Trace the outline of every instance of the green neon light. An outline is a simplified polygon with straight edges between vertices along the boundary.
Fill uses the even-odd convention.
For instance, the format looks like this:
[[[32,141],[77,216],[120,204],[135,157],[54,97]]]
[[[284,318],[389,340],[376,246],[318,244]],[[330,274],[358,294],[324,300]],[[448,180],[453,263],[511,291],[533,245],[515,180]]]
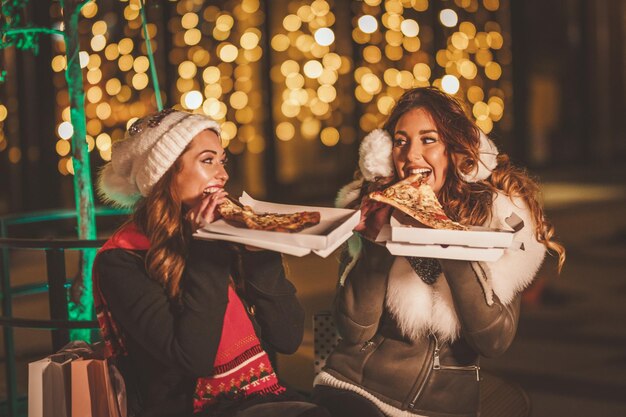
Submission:
[[[141,13],[142,25],[143,31],[146,44],[146,50],[148,57],[150,65],[151,78],[153,85],[157,106],[157,110],[160,111],[163,109],[163,105],[161,95],[153,52],[147,26],[147,20],[145,10],[145,1],[141,0],[140,15]]]
[[[64,18],[64,38],[66,46],[66,58],[67,64],[65,73],[70,101],[70,119],[73,127],[72,144],[72,156],[74,171],[74,192],[78,224],[78,239],[96,239],[96,227],[94,201],[89,154],[86,137],[85,96],[84,92],[82,71],[79,57],[80,47],[78,35],[78,25],[81,9],[89,0],[77,2],[70,0],[60,0]],[[80,270],[82,285],[78,302],[70,302],[69,309],[69,315],[71,320],[91,320],[95,317],[93,301],[91,273],[96,250],[91,249],[81,251]],[[93,338],[90,329],[77,329],[70,331],[70,339],[75,340],[79,339],[91,342]]]

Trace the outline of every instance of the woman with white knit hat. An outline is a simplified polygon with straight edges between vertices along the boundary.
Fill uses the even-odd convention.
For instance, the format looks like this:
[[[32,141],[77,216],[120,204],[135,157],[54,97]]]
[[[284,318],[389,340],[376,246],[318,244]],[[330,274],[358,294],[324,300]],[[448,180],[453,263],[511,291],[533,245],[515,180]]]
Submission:
[[[291,282],[286,279],[280,255],[274,252],[256,251],[226,243],[192,240],[192,232],[205,223],[211,223],[218,215],[216,208],[227,196],[224,187],[228,179],[225,150],[221,146],[219,124],[206,116],[168,109],[139,120],[130,127],[125,139],[113,145],[111,161],[100,172],[99,193],[104,200],[119,206],[134,208],[131,219],[117,231],[98,253],[94,266],[93,285],[97,316],[106,347],[106,355],[117,362],[126,384],[129,416],[143,417],[154,416],[173,417],[197,415],[214,416],[296,416],[305,417],[328,416],[321,407],[302,401],[301,396],[285,388],[275,374],[265,348],[292,354],[302,341],[304,313]]]
[[[521,291],[531,283],[548,249],[559,255],[559,268],[564,260],[564,248],[552,240],[553,228],[546,220],[537,197],[538,186],[524,172],[511,165],[509,161],[466,115],[460,103],[440,90],[428,87],[409,90],[400,97],[383,128],[370,133],[361,143],[358,178],[340,191],[337,204],[362,209],[362,222],[357,228],[359,235],[351,239],[342,263],[334,316],[342,340],[327,359],[325,369],[315,378],[314,401],[324,406],[336,417],[402,416],[466,417],[479,415],[479,357],[501,355],[514,339],[519,312]],[[394,256],[374,241],[382,225],[389,222],[392,207],[370,200],[367,194],[420,172],[437,196],[449,218],[466,225],[479,225],[512,230],[506,220],[515,213],[525,225],[515,233],[515,240],[523,244],[520,250],[507,250],[497,262],[479,262]]]

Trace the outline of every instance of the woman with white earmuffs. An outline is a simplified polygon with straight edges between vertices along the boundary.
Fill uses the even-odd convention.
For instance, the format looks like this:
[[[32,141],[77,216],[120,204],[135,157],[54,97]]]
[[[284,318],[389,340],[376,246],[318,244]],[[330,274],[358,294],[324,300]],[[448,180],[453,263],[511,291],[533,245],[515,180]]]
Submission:
[[[435,87],[410,89],[400,97],[383,128],[370,133],[361,143],[359,167],[355,180],[340,190],[336,205],[362,209],[362,220],[343,255],[334,312],[334,317],[342,340],[329,357],[323,370],[315,379],[314,400],[328,409],[333,416],[435,416],[439,417],[474,416],[479,414],[480,356],[491,357],[504,353],[512,342],[517,328],[522,290],[532,282],[543,260],[546,250],[558,255],[560,270],[565,259],[565,249],[552,239],[555,230],[546,219],[538,195],[538,185],[525,171],[513,166],[506,155],[499,153],[495,145],[467,116],[460,102]],[[390,221],[392,208],[368,198],[369,192],[382,189],[417,172],[426,175],[426,182],[436,194],[448,217],[465,225],[478,225],[511,230],[505,219],[516,213],[525,226],[515,233],[515,240],[522,244],[521,250],[507,250],[495,263],[394,256],[374,241],[382,226]]]

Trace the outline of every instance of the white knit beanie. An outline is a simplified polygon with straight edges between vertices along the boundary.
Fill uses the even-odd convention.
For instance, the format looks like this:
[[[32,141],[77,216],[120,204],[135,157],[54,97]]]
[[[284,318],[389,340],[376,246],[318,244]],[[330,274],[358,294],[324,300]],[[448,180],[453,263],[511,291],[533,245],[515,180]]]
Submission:
[[[169,109],[159,112],[138,120],[129,128],[124,139],[113,144],[112,148],[111,161],[105,165],[100,172],[98,184],[98,192],[103,201],[122,207],[132,207],[140,198],[148,195],[152,188],[174,163],[194,137],[199,133],[208,129],[220,134],[220,128],[218,123],[207,116]]]

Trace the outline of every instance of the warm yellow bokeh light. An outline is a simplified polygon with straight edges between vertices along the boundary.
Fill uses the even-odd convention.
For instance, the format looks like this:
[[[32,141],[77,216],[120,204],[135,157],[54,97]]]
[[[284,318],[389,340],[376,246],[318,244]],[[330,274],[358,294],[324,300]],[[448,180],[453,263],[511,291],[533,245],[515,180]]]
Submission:
[[[484,120],[489,117],[490,111],[488,104],[482,101],[479,101],[474,104],[472,108],[472,112],[475,118],[480,121],[480,120]]]
[[[288,88],[293,90],[298,89],[303,87],[305,83],[305,79],[304,78],[301,74],[297,73],[290,73],[286,78],[285,83]]]
[[[469,79],[474,79],[476,76],[478,71],[476,66],[472,61],[465,59],[460,62],[458,66],[458,69],[460,73],[464,78]]]
[[[306,62],[303,68],[304,74],[308,77],[312,79],[313,79],[317,78],[321,76],[323,70],[323,66],[322,65],[319,61],[315,60],[311,60],[307,62]]]
[[[492,131],[493,127],[493,122],[490,118],[486,118],[481,120],[477,120],[476,123],[481,130],[486,134],[488,134]]]
[[[8,112],[7,107],[1,104],[0,105],[0,122],[2,122],[7,119]]]
[[[363,15],[358,20],[358,26],[361,31],[367,34],[374,33],[378,28],[378,23],[375,17],[370,15]]]
[[[238,55],[238,50],[236,46],[227,43],[223,45],[219,51],[219,56],[222,61],[227,62],[234,62]]]
[[[476,34],[476,29],[475,25],[471,22],[467,21],[463,21],[459,26],[459,30],[464,33],[470,38],[473,38]]]
[[[56,151],[59,156],[66,156],[71,150],[71,145],[70,141],[66,140],[59,140],[58,142],[57,140],[55,147]]]
[[[219,68],[214,66],[210,66],[210,67],[205,68],[202,75],[203,79],[206,84],[212,84],[216,83],[220,80],[221,74]]]
[[[456,94],[458,91],[460,87],[460,83],[458,78],[453,75],[445,75],[441,80],[441,86],[443,90],[444,91],[449,94]]]
[[[256,33],[252,32],[246,32],[241,36],[240,40],[240,44],[243,49],[247,50],[251,50],[255,48],[259,43],[260,39],[258,35]]]
[[[51,65],[54,72],[60,72],[64,70],[65,69],[66,61],[65,56],[61,55],[56,55],[52,60]]]
[[[248,100],[248,96],[245,92],[241,91],[236,91],[231,95],[229,100],[231,105],[234,109],[241,109],[245,108],[248,104],[249,98]]]
[[[112,140],[110,136],[106,133],[101,133],[96,137],[95,142],[96,147],[101,151],[106,151],[110,149],[112,144]]]
[[[181,78],[186,79],[190,79],[194,78],[197,72],[197,66],[191,61],[184,61],[178,65],[178,73]]]
[[[365,47],[363,51],[363,57],[366,62],[373,64],[379,63],[382,57],[382,54],[380,50],[377,46],[373,45],[368,45],[370,46]]]
[[[400,27],[401,31],[405,36],[410,37],[414,37],[418,36],[419,32],[419,25],[416,20],[411,19],[407,19],[403,21],[402,20]]]
[[[475,103],[483,100],[484,98],[484,93],[482,89],[480,87],[476,86],[472,86],[468,89],[467,93],[467,97],[468,99],[471,103]]]
[[[102,35],[95,35],[91,40],[90,44],[93,51],[100,51],[104,49],[106,45],[106,38]]]
[[[388,115],[390,114],[391,110],[395,104],[395,100],[392,97],[388,96],[383,96],[378,99],[377,103],[377,107],[381,114]]]
[[[227,121],[221,124],[221,137],[223,140],[227,140],[229,141],[235,138],[237,134],[237,129],[238,131],[236,124],[230,121]]]
[[[202,33],[196,28],[191,28],[193,29],[188,29],[184,34],[184,41],[186,45],[191,45],[189,46],[197,45],[200,41],[202,37]]]
[[[488,78],[492,80],[497,80],[501,77],[502,73],[502,70],[500,65],[496,62],[491,61],[493,62],[488,62],[485,66],[485,73]]]
[[[308,117],[301,124],[300,128],[302,135],[305,139],[310,140],[316,138],[320,131],[321,127],[321,122],[318,118]]]
[[[107,28],[107,24],[104,20],[100,20],[96,22],[95,22],[92,27],[92,33],[94,36],[98,35],[102,35],[106,34]]]
[[[290,42],[289,37],[283,34],[277,34],[272,38],[271,43],[271,47],[275,50],[280,52],[288,49],[290,45]]]
[[[294,138],[295,132],[295,128],[292,123],[286,122],[282,122],[277,125],[276,130],[276,134],[277,138],[283,141],[288,141]]]
[[[216,23],[216,28],[221,31],[223,32],[227,32],[231,30],[234,24],[234,20],[233,17],[227,14],[222,14],[217,18]]]
[[[99,104],[98,105],[96,109],[96,114],[99,119],[104,120],[108,119],[111,116],[112,112],[111,106],[108,103],[104,102]]]
[[[427,64],[423,63],[417,63],[413,68],[413,74],[416,80],[420,82],[428,82],[431,76],[431,70],[429,66]]]
[[[198,24],[199,20],[199,16],[196,13],[192,12],[187,12],[189,13],[185,13],[181,19],[181,24],[184,29],[188,29],[195,28]]]
[[[134,48],[134,44],[132,39],[128,38],[123,38],[117,45],[119,53],[122,55],[130,54]]]
[[[337,129],[333,127],[327,127],[322,130],[320,134],[320,138],[323,144],[330,147],[335,146],[339,141],[339,133]]]
[[[463,50],[469,47],[469,39],[468,35],[463,32],[456,32],[452,35],[451,39],[451,43],[456,49]]]
[[[330,103],[334,101],[336,99],[337,95],[336,89],[333,86],[329,85],[321,85],[317,90],[317,94],[320,100],[326,103]]]
[[[149,79],[146,73],[137,73],[133,76],[132,81],[133,88],[137,90],[142,90],[147,87],[149,83]]]
[[[86,95],[87,100],[91,103],[95,103],[101,100],[103,95],[102,90],[99,86],[94,86],[92,87],[91,87],[87,90]]]
[[[296,15],[294,14],[288,14],[283,20],[283,26],[288,32],[292,32],[297,31],[300,27],[302,23],[301,19]]]
[[[141,73],[145,72],[148,70],[149,66],[149,59],[145,56],[139,56],[134,60],[133,64],[133,68],[136,72]]]
[[[364,90],[368,93],[373,95],[379,93],[382,87],[382,84],[380,80],[376,75],[372,74],[365,74],[361,79],[361,84]]]

